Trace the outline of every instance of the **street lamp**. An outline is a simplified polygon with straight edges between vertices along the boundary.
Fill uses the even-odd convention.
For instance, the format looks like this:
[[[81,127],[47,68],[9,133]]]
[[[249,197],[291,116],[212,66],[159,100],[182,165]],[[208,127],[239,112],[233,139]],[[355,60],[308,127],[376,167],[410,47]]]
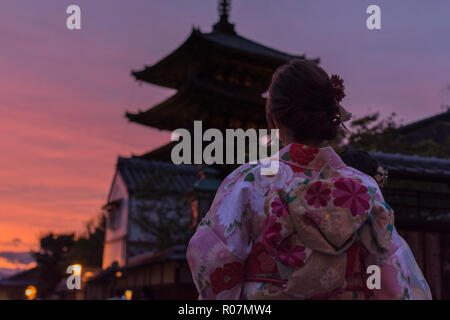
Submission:
[[[78,276],[81,275],[82,267],[80,264],[76,264],[74,265],[73,266],[73,274]]]
[[[31,285],[27,287],[25,291],[25,294],[28,300],[33,300],[36,296],[37,290],[35,286]]]
[[[124,294],[125,298],[125,300],[130,300],[132,299],[133,291],[131,290],[125,290]]]

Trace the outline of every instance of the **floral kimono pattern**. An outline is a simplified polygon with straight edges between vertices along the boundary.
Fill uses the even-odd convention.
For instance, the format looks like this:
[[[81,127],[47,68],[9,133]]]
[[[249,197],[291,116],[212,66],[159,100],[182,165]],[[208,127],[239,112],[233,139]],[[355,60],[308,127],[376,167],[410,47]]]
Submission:
[[[222,183],[209,211],[199,224],[188,246],[187,257],[199,295],[199,299],[431,299],[429,288],[407,244],[397,233],[394,226],[394,211],[386,204],[375,180],[353,168],[346,166],[331,147],[314,148],[294,143],[283,148],[270,164],[245,164],[229,175]],[[367,287],[367,267],[372,265],[378,266],[380,271],[380,289]],[[274,161],[278,166],[277,174],[261,175],[262,168],[270,166]]]

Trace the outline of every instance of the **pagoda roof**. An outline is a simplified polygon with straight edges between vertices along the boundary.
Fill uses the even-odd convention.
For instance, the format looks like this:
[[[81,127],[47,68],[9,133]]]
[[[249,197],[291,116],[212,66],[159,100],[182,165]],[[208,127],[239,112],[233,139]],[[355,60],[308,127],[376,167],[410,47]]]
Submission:
[[[140,111],[137,113],[126,112],[126,116],[129,120],[143,125],[157,128],[161,130],[167,130],[172,131],[178,128],[188,128],[193,125],[193,120],[202,120],[205,127],[226,128],[242,127],[265,128],[266,122],[264,109],[266,100],[262,97],[248,94],[242,92],[230,91],[206,84],[194,79],[190,80],[172,96],[159,104],[145,111]],[[243,124],[241,119],[245,119],[247,125]],[[236,122],[233,126],[233,121],[240,121]]]
[[[264,68],[269,76],[274,72],[277,67],[293,59],[298,58],[306,59],[306,55],[294,55],[282,52],[250,40],[236,33],[234,29],[228,30],[217,28],[213,31],[209,33],[203,33],[198,29],[194,28],[191,34],[183,44],[170,54],[155,64],[150,66],[145,66],[143,70],[137,71],[133,70],[132,75],[138,80],[170,88],[177,89],[183,85],[184,81],[192,75],[194,66],[206,61],[206,58],[214,56],[222,57],[231,60],[237,60],[257,67]],[[319,58],[311,59],[319,63]]]
[[[170,142],[165,144],[159,147],[140,155],[133,155],[134,158],[139,158],[144,159],[161,161],[166,162],[170,162],[171,160],[171,152],[173,148],[178,142],[176,141],[172,141]]]
[[[207,33],[203,33],[199,32],[197,35],[215,44],[230,48],[249,54],[267,58],[277,60],[275,61],[284,63],[296,58],[305,58],[305,55],[298,56],[285,53],[263,45],[248,39],[235,33],[215,32]]]

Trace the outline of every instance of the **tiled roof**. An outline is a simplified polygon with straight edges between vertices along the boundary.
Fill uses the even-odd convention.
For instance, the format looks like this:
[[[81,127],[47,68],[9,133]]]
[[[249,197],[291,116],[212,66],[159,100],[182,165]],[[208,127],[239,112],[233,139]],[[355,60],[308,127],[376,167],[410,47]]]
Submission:
[[[246,38],[236,34],[225,33],[219,32],[213,32],[209,33],[200,33],[201,37],[218,44],[227,47],[257,55],[268,57],[279,60],[287,62],[293,59],[298,58],[305,58],[305,55],[300,56],[292,55],[282,52],[260,44],[250,40]]]
[[[450,159],[439,158],[410,155],[392,154],[380,152],[370,152],[371,156],[377,160],[382,167],[387,168],[390,172],[426,176],[443,178],[448,180],[450,177]]]
[[[171,163],[137,158],[127,158],[119,157],[118,159],[117,168],[124,180],[129,191],[134,191],[142,189],[151,190],[157,190],[165,188],[169,191],[176,192],[185,192],[192,188],[194,184],[198,179],[197,171],[194,165],[176,165]]]

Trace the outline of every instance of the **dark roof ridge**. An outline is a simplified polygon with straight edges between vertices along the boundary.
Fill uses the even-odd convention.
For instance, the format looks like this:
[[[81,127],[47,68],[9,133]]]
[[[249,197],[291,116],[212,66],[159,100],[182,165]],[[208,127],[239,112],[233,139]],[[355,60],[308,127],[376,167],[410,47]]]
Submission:
[[[368,152],[372,155],[379,156],[384,157],[382,156],[393,158],[395,158],[407,160],[416,160],[426,162],[439,162],[443,164],[450,164],[450,158],[427,157],[423,156],[415,155],[408,155],[397,153],[389,153],[378,151],[376,152]]]
[[[172,170],[183,171],[196,172],[195,165],[189,164],[183,164],[177,165],[173,163],[159,160],[147,159],[135,157],[124,157],[118,156],[117,166],[122,165],[136,165],[140,166],[149,167],[153,166],[162,170],[167,169]]]
[[[445,111],[441,113],[419,120],[413,122],[402,126],[397,129],[402,133],[405,133],[427,123],[432,122],[442,117],[443,118],[447,116],[450,116],[450,108]]]

